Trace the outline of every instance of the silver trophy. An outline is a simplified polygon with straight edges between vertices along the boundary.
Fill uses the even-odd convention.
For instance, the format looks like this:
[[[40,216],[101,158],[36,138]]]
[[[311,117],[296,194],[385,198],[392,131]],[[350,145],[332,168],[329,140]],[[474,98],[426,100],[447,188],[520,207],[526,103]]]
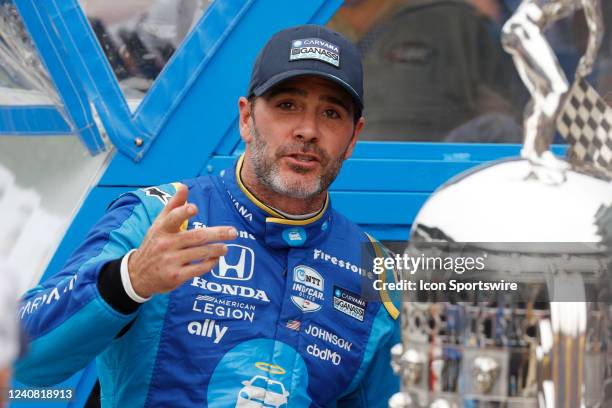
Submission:
[[[602,100],[584,79],[591,71],[603,31],[599,2],[595,0],[525,0],[504,28],[504,46],[513,56],[520,74],[532,94],[532,100],[526,110],[523,148],[519,157],[486,164],[453,178],[430,196],[413,223],[408,247],[404,255],[425,258],[455,254],[482,254],[486,261],[485,275],[488,280],[517,283],[518,290],[497,292],[476,289],[461,294],[438,291],[420,292],[404,291],[402,307],[402,343],[393,350],[394,367],[401,377],[401,391],[389,402],[393,408],[415,408],[441,406],[458,407],[552,408],[565,407],[603,408],[612,406],[612,193],[612,133],[606,122],[612,123],[612,112],[608,106],[597,106]],[[586,54],[581,59],[574,84],[570,87],[550,47],[541,33],[555,21],[580,8],[584,9],[591,33]],[[445,271],[440,266],[404,275],[400,278],[448,284],[452,280],[474,285],[475,275]],[[558,129],[571,145],[566,159],[557,158],[549,151],[552,138]],[[579,127],[572,120],[586,123]]]
[[[563,108],[563,104],[570,90],[567,80],[552,49],[542,33],[559,19],[569,16],[578,9],[583,8],[589,30],[589,38],[586,52],[580,61],[576,73],[576,80],[579,81],[590,74],[603,37],[603,24],[600,0],[524,0],[515,13],[503,26],[502,43],[506,51],[512,55],[518,72],[531,94],[531,100],[525,109],[524,132],[524,143],[521,155],[534,163],[539,163],[557,167],[565,167],[564,163],[555,159],[549,149],[557,128],[557,120]]]

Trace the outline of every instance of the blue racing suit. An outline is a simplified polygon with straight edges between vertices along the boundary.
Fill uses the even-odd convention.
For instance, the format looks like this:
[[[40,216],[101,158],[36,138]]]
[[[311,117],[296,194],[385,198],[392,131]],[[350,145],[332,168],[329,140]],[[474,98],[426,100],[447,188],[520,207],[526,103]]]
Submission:
[[[189,280],[170,293],[155,295],[142,305],[133,301],[121,286],[120,260],[130,249],[138,247],[151,224],[177,189],[171,184],[143,189],[119,196],[60,273],[25,294],[19,313],[31,341],[29,352],[15,367],[18,381],[39,386],[59,383],[96,358],[103,407],[254,407],[387,407],[389,397],[398,390],[399,382],[390,369],[390,347],[399,341],[398,308],[385,294],[374,299],[361,296],[362,277],[368,273],[361,267],[360,252],[362,245],[377,245],[356,226],[331,208],[328,197],[322,210],[307,220],[290,220],[255,198],[240,181],[241,158],[234,168],[218,176],[206,176],[184,182],[189,188],[188,201],[196,204],[200,212],[188,221],[187,229],[228,224],[237,228],[238,238],[228,244],[228,252],[209,273]]]

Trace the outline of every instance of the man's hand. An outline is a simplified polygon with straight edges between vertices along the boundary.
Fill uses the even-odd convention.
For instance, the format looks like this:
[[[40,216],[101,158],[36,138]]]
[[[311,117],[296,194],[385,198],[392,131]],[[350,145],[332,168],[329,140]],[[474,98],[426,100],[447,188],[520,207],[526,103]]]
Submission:
[[[234,240],[238,232],[232,227],[223,226],[189,230],[182,230],[181,226],[191,217],[197,214],[197,207],[193,204],[187,202],[188,189],[182,184],[177,189],[176,193],[156,219],[148,231],[139,248],[131,254],[128,262],[129,276],[133,288],[138,295],[146,298],[156,293],[164,293],[173,290],[189,279],[203,274],[211,270],[222,256],[227,253],[226,245],[217,241]]]

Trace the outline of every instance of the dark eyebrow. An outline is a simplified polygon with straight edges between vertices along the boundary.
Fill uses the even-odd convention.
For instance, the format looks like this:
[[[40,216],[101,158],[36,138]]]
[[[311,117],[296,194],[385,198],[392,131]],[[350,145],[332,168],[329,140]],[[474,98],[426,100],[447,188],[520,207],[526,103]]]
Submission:
[[[278,87],[275,87],[266,93],[264,96],[267,101],[281,94],[290,94],[302,96],[307,96],[308,92],[304,89],[288,86],[282,86]],[[322,95],[319,99],[333,104],[344,108],[350,115],[352,112],[352,106],[342,99],[332,95]]]
[[[343,100],[334,96],[328,95],[322,95],[320,99],[331,103],[342,107],[343,108],[350,114],[352,113],[351,106],[348,104]]]
[[[275,87],[266,93],[264,96],[266,100],[269,100],[280,94],[285,94],[283,93],[292,94],[296,94],[300,96],[307,96],[307,91],[304,90],[299,88],[291,87],[285,87],[281,86],[279,87]]]

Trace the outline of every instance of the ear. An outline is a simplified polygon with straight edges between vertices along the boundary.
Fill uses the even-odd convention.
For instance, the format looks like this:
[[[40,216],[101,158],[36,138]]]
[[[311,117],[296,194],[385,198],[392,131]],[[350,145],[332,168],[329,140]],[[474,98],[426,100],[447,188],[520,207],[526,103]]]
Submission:
[[[238,102],[239,114],[239,129],[242,140],[247,144],[251,143],[252,137],[251,133],[252,119],[252,106],[250,102],[244,97],[240,97]]]
[[[365,120],[363,116],[359,118],[359,119],[355,125],[353,135],[350,141],[346,151],[344,155],[344,160],[345,160],[351,157],[354,148],[357,141],[359,135],[363,128],[365,124]]]

